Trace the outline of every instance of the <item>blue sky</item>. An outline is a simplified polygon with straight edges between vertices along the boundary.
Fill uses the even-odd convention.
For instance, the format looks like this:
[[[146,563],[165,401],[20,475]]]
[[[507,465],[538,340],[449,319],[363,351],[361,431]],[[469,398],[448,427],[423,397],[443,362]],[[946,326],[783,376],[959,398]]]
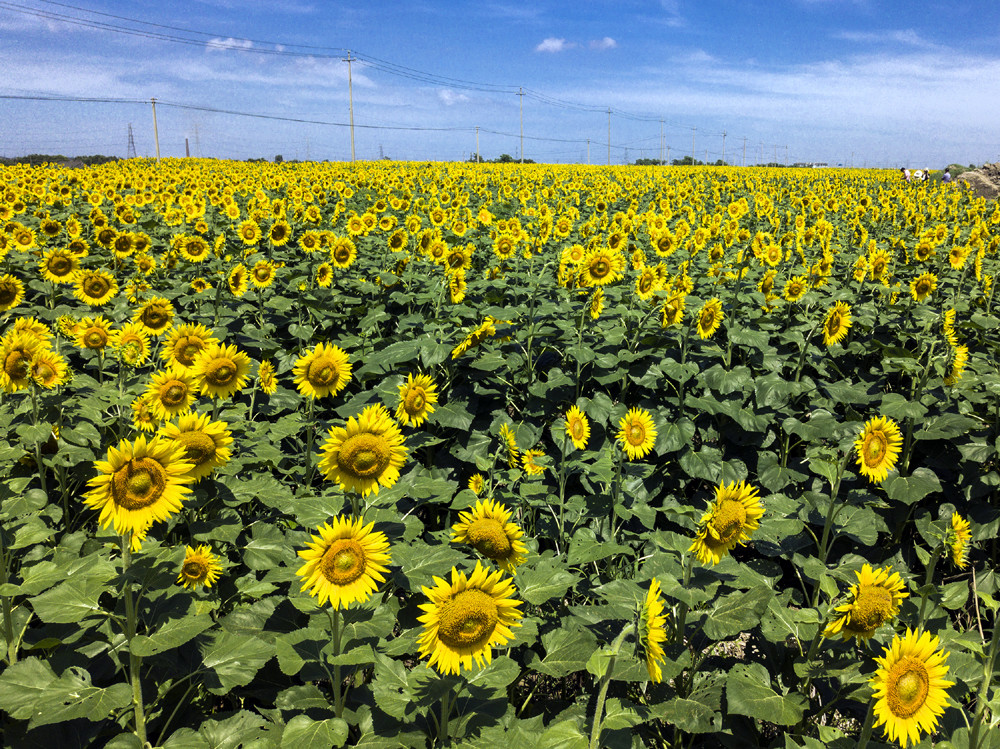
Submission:
[[[2,0],[0,4],[0,94],[143,100],[156,96],[161,155],[182,156],[187,138],[193,155],[227,158],[350,159],[346,49],[358,59],[352,65],[356,158],[464,160],[477,148],[486,157],[519,153],[522,103],[525,157],[548,162],[587,162],[602,163],[608,162],[609,107],[611,163],[664,156],[694,156],[742,164],[769,161],[939,168],[950,162],[981,163],[1000,159],[1000,3],[845,0],[652,0],[549,2],[413,0],[409,3],[235,0],[173,2],[85,0]],[[139,156],[154,154],[151,107],[147,104],[0,99],[0,156],[40,153],[125,155],[130,122]],[[329,123],[311,124],[181,108],[177,104]],[[141,36],[94,26],[135,29]]]

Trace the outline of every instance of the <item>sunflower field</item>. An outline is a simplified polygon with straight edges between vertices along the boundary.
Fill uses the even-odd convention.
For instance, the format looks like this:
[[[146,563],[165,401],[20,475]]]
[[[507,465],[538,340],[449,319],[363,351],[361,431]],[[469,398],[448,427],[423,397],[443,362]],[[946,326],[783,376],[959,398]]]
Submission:
[[[999,749],[997,536],[1000,522],[1000,317],[993,304],[1000,262],[1000,208],[951,184],[902,182],[895,171],[422,164],[251,164],[190,159],[116,162],[89,168],[0,166],[0,572],[0,726],[5,747],[514,747],[521,749],[912,746]]]

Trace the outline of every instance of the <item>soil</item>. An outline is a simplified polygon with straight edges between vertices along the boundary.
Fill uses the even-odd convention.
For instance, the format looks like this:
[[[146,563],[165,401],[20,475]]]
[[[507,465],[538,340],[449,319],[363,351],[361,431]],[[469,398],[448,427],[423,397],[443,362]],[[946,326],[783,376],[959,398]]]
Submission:
[[[962,172],[956,179],[956,183],[964,183],[977,196],[995,200],[1000,194],[1000,163],[984,164],[979,169]]]

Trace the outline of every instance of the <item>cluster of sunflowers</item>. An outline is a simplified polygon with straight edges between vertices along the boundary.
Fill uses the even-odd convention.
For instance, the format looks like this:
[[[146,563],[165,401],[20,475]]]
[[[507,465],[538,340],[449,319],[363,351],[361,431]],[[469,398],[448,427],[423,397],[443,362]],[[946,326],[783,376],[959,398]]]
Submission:
[[[652,177],[636,170],[478,169],[457,165],[267,166],[197,161],[97,167],[78,174],[57,168],[6,167],[0,173],[0,387],[3,418],[29,420],[38,431],[30,459],[43,491],[99,512],[97,524],[120,535],[121,554],[139,554],[152,536],[187,546],[176,582],[202,595],[225,584],[225,570],[240,563],[193,534],[186,510],[213,519],[204,499],[238,477],[239,452],[262,423],[295,414],[293,468],[266,467],[296,496],[326,491],[351,512],[331,515],[297,552],[299,588],[330,609],[338,657],[342,613],[401,593],[389,583],[396,542],[365,515],[394,505],[406,475],[434,469],[466,485],[472,494],[427,517],[476,554],[422,588],[418,655],[446,677],[487,667],[497,650],[517,644],[517,629],[544,616],[519,593],[521,570],[544,552],[563,560],[574,531],[589,530],[618,549],[626,480],[660,479],[667,439],[689,448],[685,408],[699,411],[698,441],[725,444],[724,429],[704,425],[726,408],[694,393],[693,384],[719,362],[727,376],[740,368],[783,373],[789,393],[884,366],[902,371],[915,410],[933,384],[969,413],[965,372],[992,373],[993,278],[1000,241],[1000,208],[951,188],[893,183],[891,172],[798,173],[696,170]],[[879,724],[902,747],[935,730],[948,702],[947,655],[924,625],[925,594],[916,623],[886,645],[870,683],[875,696],[864,732]],[[684,530],[684,587],[695,562],[712,569],[746,553],[768,510],[756,482],[720,471],[687,484],[661,484],[687,512],[711,485],[715,493],[698,520],[661,520],[656,532]],[[899,616],[907,585],[893,568],[865,563],[845,595],[831,596],[806,660],[816,655],[823,637],[865,643]],[[664,681],[672,648],[689,648],[688,605],[652,567],[628,631],[653,685]],[[888,412],[866,420],[832,475],[838,488],[850,454],[873,489],[912,472],[916,415],[901,426]],[[72,438],[75,399],[97,388],[109,393],[107,409],[91,417],[105,451],[78,493],[45,451],[46,441]],[[939,547],[960,571],[968,568],[973,528],[957,511]],[[563,497],[580,474],[581,493],[610,487],[610,518],[589,518]],[[825,570],[838,506],[834,488],[824,529],[813,535]],[[601,694],[592,723],[598,741],[612,670],[597,673]],[[793,476],[792,427],[759,447],[784,440],[780,469]],[[627,563],[600,573],[634,577],[643,567],[637,546]],[[545,485],[546,539],[530,485]],[[474,397],[490,404],[487,413],[454,413]],[[458,445],[456,453],[436,466],[431,447]],[[801,607],[819,607],[819,580]],[[677,395],[672,411],[659,402],[668,387]],[[338,682],[332,688],[340,719],[345,699]],[[843,416],[850,425],[862,418],[851,404]],[[491,448],[471,447],[470,428]],[[742,410],[728,424],[754,423]],[[703,386],[728,394],[740,385]]]

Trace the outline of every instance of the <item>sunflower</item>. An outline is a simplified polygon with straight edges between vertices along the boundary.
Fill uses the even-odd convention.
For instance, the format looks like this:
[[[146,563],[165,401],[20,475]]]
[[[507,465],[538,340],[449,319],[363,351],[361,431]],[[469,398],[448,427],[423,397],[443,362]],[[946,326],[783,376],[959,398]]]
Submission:
[[[947,695],[946,689],[954,684],[944,679],[949,669],[945,662],[949,654],[938,650],[939,638],[928,633],[907,629],[904,636],[895,635],[890,646],[884,648],[884,656],[874,658],[880,667],[869,682],[874,691],[876,726],[884,725],[886,736],[892,741],[898,741],[904,749],[910,742],[919,743],[922,732],[931,733],[936,729],[938,719],[946,707]]]
[[[873,569],[870,564],[865,564],[860,572],[855,572],[858,582],[850,587],[848,602],[833,609],[839,616],[828,624],[823,632],[824,637],[830,638],[840,634],[845,641],[854,636],[860,643],[872,637],[877,629],[897,616],[902,600],[908,596],[904,583],[898,573],[891,573],[891,567]]]
[[[267,395],[271,395],[277,390],[277,383],[274,366],[270,361],[266,360],[261,362],[258,368],[258,385],[261,391]]]
[[[582,261],[580,281],[583,286],[602,286],[618,280],[624,276],[625,259],[621,254],[612,250],[598,248],[588,253]]]
[[[193,376],[184,368],[172,366],[153,374],[146,392],[147,401],[157,418],[161,420],[166,420],[189,412],[195,399],[193,384]]]
[[[653,683],[659,683],[662,679],[662,671],[660,666],[665,660],[665,655],[662,644],[666,639],[666,616],[660,594],[660,586],[657,579],[653,577],[641,611],[638,637],[643,651],[650,679]]]
[[[898,423],[886,417],[880,416],[867,421],[854,444],[858,455],[858,463],[861,473],[873,483],[880,483],[886,480],[888,473],[895,466],[901,450],[902,439]]]
[[[231,269],[228,275],[227,282],[230,291],[235,297],[240,297],[247,291],[247,269],[243,263],[239,263]]]
[[[185,260],[198,263],[202,262],[211,254],[211,249],[208,243],[201,237],[185,237],[183,242],[178,243],[177,249]]]
[[[47,347],[45,343],[36,336],[28,332],[22,331],[15,331],[5,335],[0,341],[0,360],[2,368],[0,372],[0,386],[6,392],[11,393],[29,387],[32,381],[31,363],[36,353],[40,350]]]
[[[590,424],[586,413],[574,405],[569,408],[565,416],[565,432],[567,436],[572,442],[575,448],[581,450],[585,450],[590,437]]]
[[[259,243],[262,237],[262,232],[258,223],[251,219],[242,221],[237,229],[237,234],[244,245],[253,246]]]
[[[435,409],[438,399],[437,387],[432,378],[424,373],[414,377],[411,373],[406,382],[399,386],[399,401],[396,411],[396,418],[402,426],[420,426]]]
[[[953,348],[958,346],[958,340],[954,326],[957,314],[955,309],[950,309],[943,312],[942,323],[942,333],[949,345]]]
[[[217,557],[212,553],[210,545],[202,545],[196,548],[186,546],[186,553],[177,582],[187,588],[195,589],[202,586],[209,587],[215,583],[222,572],[222,568]]]
[[[517,566],[525,562],[528,551],[521,539],[525,533],[514,523],[510,522],[512,512],[500,503],[489,499],[478,501],[471,511],[459,513],[459,522],[452,527],[452,542],[470,545],[483,556],[497,564],[500,568],[513,575]]]
[[[172,329],[165,340],[160,354],[164,361],[173,366],[186,369],[192,367],[198,354],[207,346],[219,342],[208,328],[204,325],[187,323]]]
[[[102,306],[111,300],[118,292],[119,288],[117,282],[113,276],[105,271],[93,270],[81,270],[74,275],[73,279],[75,287],[74,294],[78,299],[91,306]]]
[[[602,287],[597,287],[594,291],[588,306],[589,314],[592,319],[597,320],[602,312],[604,304],[603,289]]]
[[[250,272],[250,281],[256,288],[261,289],[265,288],[271,285],[275,278],[275,265],[271,262],[267,260],[259,260],[253,267]]]
[[[850,306],[844,302],[836,302],[827,312],[823,325],[823,343],[828,346],[841,342],[846,336],[852,324],[851,311]]]
[[[459,674],[462,666],[470,670],[474,660],[480,667],[492,662],[492,647],[505,645],[514,638],[511,628],[518,626],[523,615],[517,608],[524,603],[513,598],[515,591],[512,579],[505,577],[502,569],[490,572],[478,562],[470,576],[453,568],[450,582],[435,576],[433,588],[421,587],[429,602],[419,606],[425,613],[417,619],[423,624],[423,630],[418,640],[420,656],[429,658],[429,665],[443,674]]]
[[[407,451],[403,436],[388,410],[380,405],[373,405],[364,409],[361,414],[350,418],[346,427],[334,427],[330,429],[328,438],[321,449],[322,455],[319,467],[327,478],[340,484],[342,490],[358,492],[365,496],[371,493],[378,493],[380,487],[390,488],[399,478],[400,469],[406,461]]]
[[[109,447],[106,461],[95,461],[98,474],[89,483],[90,489],[84,497],[84,503],[89,507],[100,510],[99,522],[103,528],[114,527],[115,532],[122,534],[130,531],[143,534],[154,521],[164,521],[180,510],[185,496],[191,489],[186,485],[193,480],[189,475],[191,464],[185,460],[182,446],[156,436],[147,441],[145,436],[139,436],[134,442],[124,439],[116,447]]]
[[[352,366],[347,353],[335,345],[320,343],[312,350],[301,355],[293,368],[294,380],[301,394],[313,398],[319,398],[338,394],[350,380]]]
[[[500,426],[500,438],[506,450],[508,465],[512,467],[516,466],[520,461],[520,453],[516,443],[516,438],[513,430],[506,422]]]
[[[360,518],[336,517],[332,525],[325,523],[318,528],[319,535],[312,535],[306,549],[297,553],[305,562],[296,572],[303,580],[301,589],[316,597],[319,605],[324,605],[328,600],[335,609],[347,608],[353,604],[367,602],[376,591],[379,583],[384,582],[390,560],[388,539],[383,532],[373,530],[374,521],[365,526]]]
[[[783,295],[787,302],[798,302],[805,294],[809,288],[807,279],[803,276],[793,276],[786,281],[783,290]]]
[[[540,449],[525,450],[521,457],[522,467],[527,475],[542,475],[547,467],[543,464],[536,459],[545,457],[545,453]]]
[[[5,274],[0,277],[0,313],[17,306],[24,299],[24,285],[18,278],[10,274]]]
[[[332,262],[335,267],[343,269],[350,267],[357,258],[357,250],[353,241],[347,237],[338,237],[333,240],[330,250],[330,257]]]
[[[135,365],[145,362],[149,355],[150,349],[149,335],[141,324],[136,322],[129,322],[124,325],[120,331],[114,331],[111,345],[122,355],[127,355],[130,362]]]
[[[951,519],[951,528],[948,538],[948,545],[951,555],[951,561],[958,569],[963,569],[967,566],[972,534],[969,522],[956,512],[953,512]]]
[[[653,297],[660,287],[659,277],[654,267],[645,267],[636,280],[636,293],[640,300],[646,301]]]
[[[159,425],[160,421],[153,411],[148,398],[145,394],[132,401],[131,405],[133,426],[142,431],[151,432],[155,431]]]
[[[162,438],[173,441],[183,446],[185,459],[192,465],[188,475],[198,482],[228,462],[231,456],[230,446],[233,440],[225,422],[219,421],[211,422],[209,414],[183,414],[174,422],[165,423],[158,433]]]
[[[333,278],[332,266],[329,263],[325,262],[317,266],[315,276],[315,280],[318,286],[322,288],[327,288],[331,286]]]
[[[190,282],[190,288],[196,293],[201,293],[209,290],[213,288],[212,284],[202,277],[197,277]]]
[[[65,383],[69,378],[67,363],[61,355],[47,347],[42,346],[37,350],[29,365],[29,372],[33,382],[46,389],[51,389]]]
[[[75,342],[78,347],[92,350],[101,351],[108,346],[113,337],[112,323],[101,315],[97,317],[84,317],[76,327],[74,336]]]
[[[45,252],[39,266],[45,279],[54,283],[71,283],[75,274],[79,268],[79,258],[67,249],[54,249]]]
[[[682,322],[686,301],[686,295],[682,292],[678,292],[670,295],[664,303],[661,312],[661,323],[662,327],[666,327]]]
[[[642,459],[652,451],[658,434],[651,415],[647,410],[640,408],[634,408],[629,410],[619,423],[619,430],[616,437],[623,449],[631,460]]]
[[[239,351],[235,345],[227,345],[219,343],[213,343],[203,348],[192,365],[194,372],[194,384],[202,394],[217,398],[226,398],[232,396],[246,385],[250,367],[249,357],[243,352]]]
[[[448,274],[449,298],[450,303],[455,304],[461,303],[465,298],[467,288],[467,284],[464,271],[453,272]]]
[[[288,243],[292,236],[292,229],[288,222],[283,219],[277,219],[271,226],[268,232],[268,238],[274,247],[279,247]]]
[[[932,273],[925,273],[911,281],[910,288],[911,296],[915,301],[922,302],[937,288],[937,276]]]
[[[485,487],[485,478],[482,473],[476,473],[468,479],[468,489],[477,495],[480,495],[483,491]]]
[[[132,319],[141,325],[150,335],[159,335],[173,326],[174,311],[173,304],[163,297],[154,297],[141,306],[134,314]]]
[[[743,545],[750,539],[750,533],[758,528],[764,509],[759,500],[758,489],[741,481],[728,484],[720,483],[715,489],[715,497],[700,520],[697,535],[689,550],[694,553],[702,564],[717,564],[738,545]]]
[[[945,385],[953,386],[962,376],[968,363],[968,347],[964,345],[959,345],[952,349],[949,371],[944,380]]]
[[[718,298],[713,298],[704,303],[698,313],[697,322],[697,330],[701,339],[709,339],[718,329],[721,322],[724,318],[721,302]]]

